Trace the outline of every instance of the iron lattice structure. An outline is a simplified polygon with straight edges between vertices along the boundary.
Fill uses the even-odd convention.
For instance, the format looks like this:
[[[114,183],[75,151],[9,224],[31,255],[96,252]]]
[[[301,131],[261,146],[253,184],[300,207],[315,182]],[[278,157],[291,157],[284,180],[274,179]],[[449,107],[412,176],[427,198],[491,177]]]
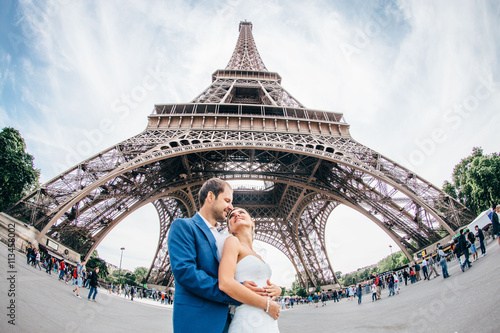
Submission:
[[[255,45],[251,22],[240,22],[237,45],[226,69],[216,71],[212,77],[212,84],[191,102],[184,104],[156,105],[145,131],[89,158],[45,184],[10,209],[10,214],[32,224],[37,229],[87,257],[113,228],[130,214],[144,205],[152,203],[158,212],[160,223],[160,235],[155,256],[148,273],[149,282],[170,286],[173,281],[166,243],[166,236],[173,219],[194,215],[198,208],[198,192],[202,183],[213,176],[229,180],[261,180],[263,185],[258,188],[235,187],[234,202],[250,211],[256,222],[256,238],[277,248],[292,262],[301,284],[312,286],[339,283],[326,251],[325,228],[329,214],[340,204],[346,205],[361,213],[381,228],[399,245],[406,255],[430,245],[459,228],[473,218],[471,212],[433,185],[406,168],[354,140],[349,133],[349,126],[340,113],[307,109],[281,86],[281,77],[276,73],[267,71]]]

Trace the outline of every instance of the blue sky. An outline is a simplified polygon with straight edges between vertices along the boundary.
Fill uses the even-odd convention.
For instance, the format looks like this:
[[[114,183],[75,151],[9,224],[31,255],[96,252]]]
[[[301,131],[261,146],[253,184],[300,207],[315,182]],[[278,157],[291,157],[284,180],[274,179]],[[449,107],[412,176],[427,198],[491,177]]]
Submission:
[[[236,43],[239,20],[252,21],[257,46],[267,68],[280,74],[285,88],[308,108],[343,112],[355,139],[414,171],[438,186],[451,177],[452,167],[479,145],[488,153],[500,151],[498,132],[500,121],[500,2],[494,1],[256,1],[231,0],[218,2],[154,1],[6,1],[0,7],[0,127],[11,126],[21,131],[44,183],[82,160],[142,131],[154,104],[189,102],[208,86],[213,72],[226,66]],[[334,269],[347,272],[372,263],[389,254],[390,239],[370,222],[348,208],[340,207],[333,212],[327,228],[327,248]],[[100,255],[114,264],[119,264],[120,247],[125,246],[123,267],[149,266],[155,250],[159,227],[154,209],[147,206],[121,223],[99,246]],[[284,257],[263,245],[259,245],[275,269],[275,279],[282,284],[290,284],[294,273]]]

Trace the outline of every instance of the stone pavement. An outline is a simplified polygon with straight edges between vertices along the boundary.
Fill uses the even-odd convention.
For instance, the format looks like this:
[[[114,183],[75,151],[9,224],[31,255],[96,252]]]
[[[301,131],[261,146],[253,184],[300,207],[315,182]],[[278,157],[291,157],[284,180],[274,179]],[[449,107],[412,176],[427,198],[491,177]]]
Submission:
[[[463,274],[454,260],[448,265],[451,277],[445,280],[441,277],[402,287],[400,295],[388,298],[387,291],[382,291],[382,301],[372,302],[370,296],[364,296],[362,305],[357,305],[357,301],[343,300],[339,303],[327,302],[327,306],[315,308],[307,305],[296,306],[292,309],[282,311],[279,322],[281,332],[437,332],[500,332],[500,277],[498,266],[500,262],[500,247],[496,241],[487,245],[488,254],[474,263],[472,268]],[[24,254],[16,252],[15,273],[11,273],[7,263],[7,247],[1,242],[0,247],[0,332],[172,332],[172,307],[149,300],[136,299],[132,302],[122,296],[110,295],[100,288],[96,303],[87,301],[88,289],[83,289],[81,300],[73,296],[72,286],[58,281],[55,275],[49,276],[45,272],[26,265]],[[15,303],[15,326],[9,324],[9,305],[12,299]],[[15,297],[9,296],[9,289],[13,290],[8,278],[15,278]]]

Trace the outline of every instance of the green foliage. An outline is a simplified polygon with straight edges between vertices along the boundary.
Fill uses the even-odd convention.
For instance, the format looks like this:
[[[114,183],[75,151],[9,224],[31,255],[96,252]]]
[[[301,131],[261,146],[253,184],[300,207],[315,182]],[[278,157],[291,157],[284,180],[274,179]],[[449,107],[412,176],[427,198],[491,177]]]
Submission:
[[[99,271],[98,276],[100,278],[105,279],[108,277],[109,273],[106,262],[102,259],[98,257],[97,251],[94,251],[91,255],[91,256],[87,261],[86,265],[85,265],[88,272],[91,270],[96,269],[94,268],[99,267]]]
[[[26,147],[25,142],[18,131],[10,127],[5,127],[0,133],[0,211],[4,211],[21,199],[31,191],[38,186],[39,170],[35,170],[33,162],[34,158],[26,152]]]
[[[304,297],[308,296],[308,294],[306,290],[304,289],[306,288],[299,288],[296,293],[296,295],[300,297]]]
[[[139,284],[134,273],[124,269],[120,270],[114,270],[107,281],[116,284],[125,284],[139,286]]]
[[[122,273],[122,279],[124,284],[133,285],[138,286],[139,285],[136,280],[136,276],[131,272],[130,271],[126,271],[124,275]]]
[[[452,176],[452,182],[445,181],[443,187],[443,191],[459,201],[476,214],[478,214],[500,202],[500,153],[495,153],[488,155],[484,155],[482,148],[474,148],[471,155],[463,159],[455,166]]]
[[[144,281],[146,277],[148,271],[146,267],[138,267],[134,270],[134,274],[136,277],[136,281],[139,283],[143,283],[146,281]]]
[[[406,257],[402,251],[400,251],[388,256],[380,261],[377,266],[373,266],[362,269],[358,269],[358,271],[346,274],[341,277],[340,281],[343,286],[347,286],[359,283],[371,279],[374,274],[386,272],[402,266],[408,263],[409,259]]]

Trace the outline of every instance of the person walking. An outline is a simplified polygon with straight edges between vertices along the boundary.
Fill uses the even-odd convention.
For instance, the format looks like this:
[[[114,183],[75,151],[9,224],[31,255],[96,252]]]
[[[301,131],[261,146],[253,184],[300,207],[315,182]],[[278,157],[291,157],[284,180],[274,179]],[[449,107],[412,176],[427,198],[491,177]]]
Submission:
[[[53,267],[53,260],[50,256],[47,261],[46,272],[47,274],[51,275],[51,271]]]
[[[362,289],[361,284],[358,284],[357,288],[358,304],[359,306],[362,302]]]
[[[427,265],[428,265],[426,258],[424,257],[422,262],[422,266],[421,266],[424,277],[424,280],[428,280],[429,276],[428,273],[428,269]]]
[[[78,298],[82,298],[81,297],[79,294],[80,288],[82,287],[83,283],[83,273],[84,269],[85,261],[83,263],[79,263],[77,264],[76,273],[76,286],[74,290],[73,288],[73,292],[76,292],[75,296]]]
[[[410,269],[410,278],[411,284],[414,284],[415,282],[415,272],[413,267],[408,268]]]
[[[484,241],[485,237],[483,232],[482,229],[479,228],[477,224],[475,227],[476,233],[476,237],[479,239],[480,247],[482,253],[481,257],[484,257],[486,253],[485,244],[484,246]]]
[[[435,265],[436,263],[432,255],[432,253],[429,257],[429,259],[427,265],[429,270],[428,281],[434,272],[435,276],[436,277],[440,276],[437,271]]]
[[[98,292],[97,290],[98,284],[99,286],[98,280],[99,266],[94,269],[95,270],[90,272],[88,279],[90,288],[88,296],[88,301],[90,301],[92,296],[92,301],[96,302],[95,298]]]
[[[30,263],[33,251],[33,249],[31,245],[32,244],[29,244],[26,249],[26,256],[27,260],[26,264],[29,265]]]
[[[448,273],[446,261],[447,254],[442,250],[444,246],[440,245],[439,244],[438,251],[439,262],[442,268],[442,274],[444,279],[445,279],[451,276]]]
[[[416,282],[420,281],[421,280],[421,276],[420,274],[421,266],[417,263],[419,262],[415,262],[414,269],[415,267],[415,276]]]
[[[387,283],[388,283],[389,293],[389,297],[395,295],[394,286],[394,280],[391,274],[388,278]]]
[[[57,280],[62,281],[63,281],[64,276],[66,273],[66,269],[65,265],[64,260],[61,260],[59,264],[59,279]]]
[[[473,262],[476,261],[478,256],[476,247],[475,242],[475,237],[471,230],[467,229],[467,239],[470,243],[470,252],[472,255],[472,260]]]
[[[460,253],[460,255],[464,255],[465,258],[463,263],[461,263],[461,267],[462,271],[464,271],[466,266],[471,269],[471,264],[469,260],[469,248],[467,244],[467,240],[465,236],[464,229],[462,229],[458,238],[458,243],[457,245],[458,249],[457,253]]]
[[[408,282],[409,275],[408,271],[405,269],[403,272],[403,278],[405,282],[405,286],[407,286],[407,280]]]
[[[375,281],[377,293],[377,299],[381,299],[381,294],[382,280],[379,275],[376,275]]]
[[[337,302],[338,302],[338,294],[337,290],[334,290],[333,293],[333,297],[334,303]]]
[[[372,302],[376,301],[377,299],[377,287],[375,282],[373,282],[371,287],[372,293]]]
[[[38,265],[38,267],[41,272],[40,260],[41,256],[40,258],[40,252],[37,250],[35,250],[35,261],[34,268],[36,269]]]
[[[491,217],[493,233],[493,240],[496,236],[498,238],[498,242],[500,246],[500,220],[499,216],[500,212],[500,205],[497,205],[496,208],[493,208],[492,216]]]
[[[397,273],[393,273],[394,287],[394,289],[397,296],[399,293],[400,282],[400,278]]]

